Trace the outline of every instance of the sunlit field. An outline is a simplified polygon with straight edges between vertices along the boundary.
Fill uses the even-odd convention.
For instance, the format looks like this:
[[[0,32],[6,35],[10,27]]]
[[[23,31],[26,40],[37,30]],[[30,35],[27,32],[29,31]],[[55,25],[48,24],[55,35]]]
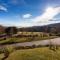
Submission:
[[[9,37],[11,38],[7,38],[4,40],[5,39],[0,39],[0,44],[8,44],[19,43],[24,42],[37,41],[45,40],[49,39],[47,40],[55,38],[59,37],[57,36],[56,36],[52,35],[54,36],[49,36],[49,34],[48,33],[38,32],[23,32],[19,34],[20,35]]]
[[[60,54],[60,48],[56,51],[51,50],[50,51],[48,47],[44,47],[40,48],[30,49],[22,50],[18,50],[10,54],[8,58],[5,60],[60,60],[60,56],[59,58]]]

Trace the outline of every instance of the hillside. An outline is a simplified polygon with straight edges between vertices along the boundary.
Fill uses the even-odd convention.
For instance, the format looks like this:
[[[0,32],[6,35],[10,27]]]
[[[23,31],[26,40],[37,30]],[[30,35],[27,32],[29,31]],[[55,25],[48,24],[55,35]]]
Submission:
[[[37,26],[27,27],[17,28],[18,31],[25,32],[46,32],[50,33],[51,32],[60,33],[60,23],[56,23],[54,24],[47,25],[41,26]],[[0,32],[4,33],[6,28],[8,27],[0,25]],[[10,26],[13,28],[15,26]]]
[[[60,23],[54,23],[56,24],[52,24],[43,26],[36,26],[23,28],[19,28],[19,31],[23,31],[36,32],[51,32],[51,30],[55,30],[56,32],[60,32],[59,28],[60,30]]]

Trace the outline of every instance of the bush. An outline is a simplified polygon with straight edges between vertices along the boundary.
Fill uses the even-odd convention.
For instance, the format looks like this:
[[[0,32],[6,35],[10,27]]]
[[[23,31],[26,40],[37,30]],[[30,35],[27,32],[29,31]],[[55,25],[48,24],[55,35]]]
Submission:
[[[0,54],[3,53],[4,49],[2,48],[0,48]]]
[[[56,36],[60,36],[60,33],[59,33],[57,34],[56,35]]]
[[[14,48],[15,50],[24,49],[30,49],[38,47],[35,45],[31,45],[33,46],[15,46]]]
[[[10,54],[8,50],[9,49],[4,48],[4,52],[3,50],[4,54],[4,58],[3,56],[2,60],[6,60],[4,59],[8,58],[9,54]]]
[[[24,46],[15,46],[14,48],[15,50],[24,49]]]
[[[36,45],[32,45],[32,48],[36,48],[37,46]]]

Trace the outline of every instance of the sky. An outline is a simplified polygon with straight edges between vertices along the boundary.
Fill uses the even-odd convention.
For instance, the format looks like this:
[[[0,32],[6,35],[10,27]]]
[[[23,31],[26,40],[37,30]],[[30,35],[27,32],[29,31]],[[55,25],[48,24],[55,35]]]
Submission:
[[[60,0],[0,0],[0,25],[7,26],[12,26],[23,27],[38,26],[50,24],[56,23],[60,23]]]

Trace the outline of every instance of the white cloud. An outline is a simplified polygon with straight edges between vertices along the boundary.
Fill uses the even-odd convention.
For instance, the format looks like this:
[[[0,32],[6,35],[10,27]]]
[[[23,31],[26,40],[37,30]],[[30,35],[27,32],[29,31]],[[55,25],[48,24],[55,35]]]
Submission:
[[[7,8],[1,5],[0,6],[0,10],[3,11],[7,12]]]
[[[19,24],[19,26],[24,27],[37,26],[45,25],[49,24],[56,23],[60,22],[60,21],[54,20],[54,17],[60,13],[60,7],[55,7],[57,8],[47,8],[43,14],[32,19],[27,19],[29,20],[25,19],[27,20],[23,20],[19,23],[17,23],[17,26]],[[26,14],[21,17],[25,18],[29,18],[33,15],[30,14]]]
[[[45,12],[40,16],[35,17],[33,20],[33,22],[45,23],[49,21],[55,17],[56,15],[60,13],[60,7],[53,8],[49,7],[50,8],[47,8]]]
[[[22,22],[21,26],[27,27],[28,26],[38,26],[45,25],[49,24],[56,23],[60,22],[60,21],[56,21],[58,20],[54,21],[54,17],[60,13],[60,7],[56,7],[54,8],[50,7],[48,8],[47,8],[43,14],[32,19],[28,20],[29,21],[30,21],[30,23],[28,22]],[[32,15],[27,14],[27,15],[22,16],[25,18],[28,18]],[[52,21],[51,22],[51,20],[52,20]]]
[[[18,17],[18,16],[16,16],[17,19],[16,20],[20,19],[19,21],[15,21],[15,24],[14,21],[10,22],[8,21],[8,23],[6,23],[7,25],[12,25],[12,26],[15,25],[15,26],[20,26],[20,27],[41,26],[41,25],[47,25],[47,24],[56,23],[60,22],[60,21],[58,21],[57,20],[55,22],[54,17],[60,13],[60,7],[51,8],[51,7],[47,8],[44,13],[41,15],[31,19],[27,19],[27,18],[30,18],[32,15],[31,14],[25,14],[25,15],[23,15],[22,17],[25,18],[26,20],[22,20],[22,21],[20,21],[21,19],[20,19],[20,16]],[[1,23],[1,22],[0,23]],[[4,22],[5,23],[5,22]],[[11,23],[11,24],[10,24]]]
[[[21,17],[25,18],[29,18],[33,15],[29,14],[26,14]]]

